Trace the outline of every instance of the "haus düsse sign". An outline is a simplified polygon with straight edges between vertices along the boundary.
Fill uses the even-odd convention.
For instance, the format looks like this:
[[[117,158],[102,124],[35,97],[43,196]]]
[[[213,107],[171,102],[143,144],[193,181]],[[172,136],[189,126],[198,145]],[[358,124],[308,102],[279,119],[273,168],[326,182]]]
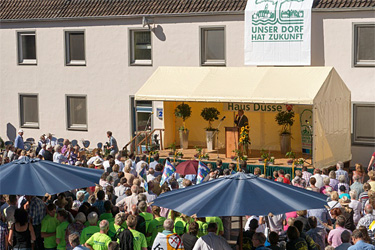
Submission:
[[[310,65],[311,61],[311,11],[313,0],[252,0],[247,2],[245,13],[245,65]]]

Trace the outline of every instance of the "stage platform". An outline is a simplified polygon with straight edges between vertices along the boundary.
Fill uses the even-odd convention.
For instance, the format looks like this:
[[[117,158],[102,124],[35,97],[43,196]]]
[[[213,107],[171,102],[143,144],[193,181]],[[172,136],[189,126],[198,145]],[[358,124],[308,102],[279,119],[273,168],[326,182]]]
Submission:
[[[272,176],[274,170],[283,169],[285,173],[292,174],[292,166],[287,163],[289,159],[284,156],[280,151],[269,151],[270,155],[275,157],[275,164],[270,164],[266,166],[266,176]],[[202,162],[211,163],[215,169],[216,167],[216,160],[218,159],[222,160],[224,168],[228,168],[229,163],[237,164],[237,162],[225,157],[225,149],[219,149],[219,153],[217,150],[209,151],[203,149],[203,152],[209,155],[209,160],[202,160]],[[192,160],[197,159],[193,156],[198,152],[194,149],[179,149],[177,150],[183,153],[183,158],[179,159],[172,159],[169,155],[170,150],[163,150],[159,151],[159,155],[161,159],[158,161],[163,162],[168,157],[173,161],[180,162],[188,160]],[[258,159],[259,159],[261,154],[259,150],[251,150],[251,153],[248,157],[247,164],[247,168],[250,173],[252,173],[256,167],[260,168],[263,175],[265,167],[263,163],[259,163]],[[311,156],[306,154],[296,153],[296,158],[303,158],[307,161],[304,165],[308,167],[308,171],[312,173],[314,168],[310,165],[311,163]],[[294,170],[301,169],[301,167],[299,166],[294,168]]]

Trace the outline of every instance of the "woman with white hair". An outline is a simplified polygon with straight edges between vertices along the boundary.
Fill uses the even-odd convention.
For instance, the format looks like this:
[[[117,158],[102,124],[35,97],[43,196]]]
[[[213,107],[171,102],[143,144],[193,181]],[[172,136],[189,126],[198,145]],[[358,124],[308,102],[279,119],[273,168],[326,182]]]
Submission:
[[[61,163],[65,163],[69,160],[68,159],[64,154],[63,155],[61,151],[61,147],[60,145],[56,145],[55,148],[55,153],[53,155],[53,162],[63,164]],[[67,152],[68,156],[70,154],[70,150],[68,150]]]
[[[356,191],[354,190],[353,190],[349,192],[351,199],[351,203],[350,201],[349,207],[352,208],[354,213],[353,218],[354,224],[357,225],[362,215],[362,203],[357,200],[357,198],[358,196]]]

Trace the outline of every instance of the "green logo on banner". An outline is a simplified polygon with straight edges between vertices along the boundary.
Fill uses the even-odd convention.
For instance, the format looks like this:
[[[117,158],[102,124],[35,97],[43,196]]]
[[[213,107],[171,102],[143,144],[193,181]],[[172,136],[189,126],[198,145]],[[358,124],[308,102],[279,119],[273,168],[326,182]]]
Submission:
[[[289,7],[291,2],[302,2],[305,0],[256,0],[255,3],[257,5],[263,6],[263,8],[252,15],[252,24],[255,25],[267,25],[265,24],[273,25],[277,23],[282,24],[280,25],[287,24],[303,24],[304,12],[303,10],[296,10],[287,8]]]

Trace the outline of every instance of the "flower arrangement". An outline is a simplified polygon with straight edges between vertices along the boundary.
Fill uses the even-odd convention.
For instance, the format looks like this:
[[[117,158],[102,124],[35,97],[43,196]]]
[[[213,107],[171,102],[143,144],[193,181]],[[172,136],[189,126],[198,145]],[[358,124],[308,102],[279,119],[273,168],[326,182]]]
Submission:
[[[240,134],[239,143],[243,145],[246,145],[251,144],[250,138],[249,135],[249,126],[247,125],[242,127],[241,126]]]
[[[297,160],[295,160],[295,164],[298,165],[299,165],[303,166],[305,161],[305,159],[304,158],[300,158]]]
[[[275,162],[275,157],[273,156],[271,156],[269,160],[270,164],[274,164]]]
[[[287,152],[285,156],[286,157],[290,158],[287,162],[288,165],[292,165],[295,160],[296,156],[294,152],[292,151],[288,152]]]
[[[197,147],[197,145],[195,148],[197,152],[194,156],[195,158],[200,159],[204,159],[208,160],[209,159],[209,155],[206,153],[204,153],[202,148],[201,147]]]
[[[173,141],[172,145],[171,143],[169,147],[171,150],[168,154],[170,156],[175,156],[176,152],[176,145]]]
[[[233,151],[235,154],[236,155],[231,157],[231,159],[236,161],[239,160],[247,161],[248,159],[249,158],[245,155],[243,153],[241,150],[235,149],[237,150],[233,150]]]
[[[176,151],[175,156],[177,158],[183,158],[184,155],[183,155],[182,151]]]

